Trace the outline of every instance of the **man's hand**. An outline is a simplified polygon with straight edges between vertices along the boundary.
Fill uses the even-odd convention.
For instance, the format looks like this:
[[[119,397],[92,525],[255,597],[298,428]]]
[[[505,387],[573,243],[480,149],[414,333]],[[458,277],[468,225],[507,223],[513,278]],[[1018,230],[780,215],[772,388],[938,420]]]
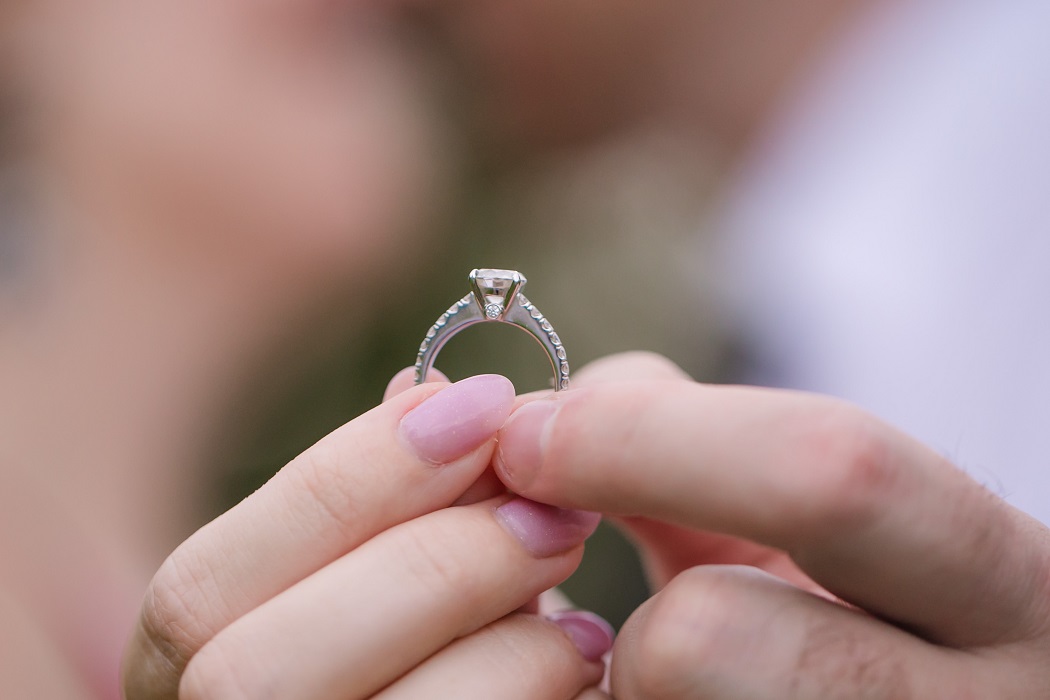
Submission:
[[[496,471],[512,491],[546,503],[618,514],[637,537],[656,580],[670,582],[631,617],[614,650],[612,688],[615,698],[793,699],[866,698],[1033,698],[1050,696],[1050,541],[1047,529],[980,486],[938,454],[848,404],[823,397],[784,391],[698,385],[649,355],[606,360],[581,376],[574,391],[535,400],[517,409],[501,432]]]

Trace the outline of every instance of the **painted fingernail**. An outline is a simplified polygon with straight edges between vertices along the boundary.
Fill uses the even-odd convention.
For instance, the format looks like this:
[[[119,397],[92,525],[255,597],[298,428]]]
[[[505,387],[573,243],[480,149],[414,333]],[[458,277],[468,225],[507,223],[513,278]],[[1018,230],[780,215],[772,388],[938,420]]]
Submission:
[[[540,469],[560,404],[551,400],[541,399],[522,406],[513,413],[501,432],[496,462],[497,471],[509,487],[522,489],[531,483],[531,477]]]
[[[591,662],[598,662],[612,649],[615,638],[615,631],[609,623],[599,616],[593,613],[585,611],[567,611],[551,614],[546,618],[560,627],[572,641],[582,657]]]
[[[456,383],[435,394],[404,416],[400,425],[400,432],[403,439],[422,460],[437,464],[445,464],[466,455],[493,437],[507,418],[513,405],[515,391],[511,381],[499,375],[480,375]]]
[[[559,508],[518,497],[495,509],[496,517],[504,528],[522,543],[524,548],[537,558],[549,557],[569,550],[585,541],[596,529],[601,519],[601,514],[591,512]]]

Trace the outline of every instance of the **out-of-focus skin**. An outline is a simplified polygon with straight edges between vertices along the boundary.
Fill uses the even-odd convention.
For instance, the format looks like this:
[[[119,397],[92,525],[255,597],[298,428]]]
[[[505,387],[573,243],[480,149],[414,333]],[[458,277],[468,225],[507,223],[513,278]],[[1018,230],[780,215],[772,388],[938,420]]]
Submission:
[[[875,0],[795,0],[777,3],[724,0],[655,0],[651,2],[582,0],[517,2],[510,0],[461,0],[445,3],[405,0],[424,9],[446,39],[460,66],[475,104],[475,126],[503,145],[513,143],[528,149],[562,147],[590,142],[633,123],[664,120],[701,134],[705,142],[732,154],[745,147],[771,110],[846,19]]]
[[[335,299],[350,299],[341,317],[388,276],[422,222],[441,168],[412,48],[399,40],[386,4],[369,2],[207,0],[22,0],[4,4],[0,18],[0,92],[8,140],[1,158],[0,209],[5,258],[0,277],[0,646],[0,697],[117,697],[119,658],[149,578],[194,522],[200,450],[229,396],[265,347]]]
[[[645,354],[608,358],[579,374],[574,391],[533,400],[518,408],[501,431],[496,471],[513,492],[565,507],[593,509],[612,514],[638,542],[658,592],[631,616],[613,649],[612,694],[619,700],[885,698],[1037,698],[1050,694],[1050,533],[1042,524],[1011,507],[933,451],[840,400],[794,392],[695,384],[669,363]]]

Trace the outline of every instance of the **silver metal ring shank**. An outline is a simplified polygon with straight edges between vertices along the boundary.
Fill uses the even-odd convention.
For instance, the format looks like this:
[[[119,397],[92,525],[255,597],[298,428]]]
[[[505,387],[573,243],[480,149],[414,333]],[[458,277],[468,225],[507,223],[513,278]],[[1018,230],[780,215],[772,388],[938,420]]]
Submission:
[[[511,308],[506,311],[500,319],[489,318],[475,300],[475,296],[472,292],[459,301],[441,316],[427,334],[420,348],[415,367],[415,384],[424,383],[442,347],[459,331],[476,324],[493,322],[506,323],[520,328],[537,340],[547,353],[554,373],[554,390],[559,391],[568,388],[570,370],[565,349],[558,335],[542,313],[521,294],[516,294]]]

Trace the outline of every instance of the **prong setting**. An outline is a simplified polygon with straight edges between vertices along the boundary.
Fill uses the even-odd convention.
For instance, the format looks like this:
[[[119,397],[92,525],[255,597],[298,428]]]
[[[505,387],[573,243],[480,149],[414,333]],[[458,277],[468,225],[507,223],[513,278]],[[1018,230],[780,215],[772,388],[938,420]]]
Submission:
[[[484,322],[501,322],[517,326],[534,337],[546,349],[554,374],[554,387],[557,392],[568,387],[570,370],[564,345],[552,325],[544,316],[521,292],[527,281],[524,275],[516,271],[491,268],[478,268],[469,273],[470,293],[447,310],[428,331],[420,348],[415,367],[415,383],[423,383],[440,350],[451,337],[468,326]]]

